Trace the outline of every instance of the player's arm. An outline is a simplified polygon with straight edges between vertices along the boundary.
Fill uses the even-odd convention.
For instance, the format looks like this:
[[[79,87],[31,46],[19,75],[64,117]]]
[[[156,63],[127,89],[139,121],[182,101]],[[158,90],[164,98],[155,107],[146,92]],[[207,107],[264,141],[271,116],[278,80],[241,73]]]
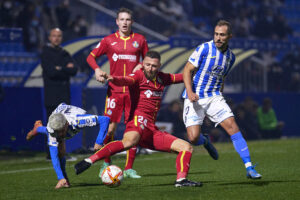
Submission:
[[[163,74],[163,76],[164,84],[167,85],[182,83],[183,83],[183,76],[180,72],[180,74]]]
[[[54,169],[57,176],[58,180],[65,179],[65,177],[61,168],[60,160],[59,158],[58,147],[56,146],[49,145],[49,149],[52,163]]]
[[[103,145],[104,140],[107,134],[108,129],[110,121],[110,118],[106,116],[98,116],[99,130],[98,135],[96,139],[96,142],[95,143],[99,145]]]
[[[88,55],[87,60],[87,62],[91,68],[95,71],[95,76],[96,80],[102,83],[106,82],[104,81],[106,80],[102,77],[106,76],[106,72],[105,72],[99,68],[101,67],[97,64],[96,59],[98,57],[106,53],[106,41],[104,38],[96,47],[96,48],[92,50],[92,52]]]
[[[128,86],[132,85],[136,83],[136,80],[134,76],[124,76],[126,77],[120,76],[113,76],[109,75],[105,77],[107,78],[107,80],[112,82],[114,84],[118,86]]]
[[[192,87],[192,81],[191,79],[193,71],[197,68],[191,63],[189,62],[188,61],[184,68],[183,73],[183,79],[186,89],[188,97],[191,102],[194,102],[198,100],[199,98],[199,96],[195,93],[193,92]]]

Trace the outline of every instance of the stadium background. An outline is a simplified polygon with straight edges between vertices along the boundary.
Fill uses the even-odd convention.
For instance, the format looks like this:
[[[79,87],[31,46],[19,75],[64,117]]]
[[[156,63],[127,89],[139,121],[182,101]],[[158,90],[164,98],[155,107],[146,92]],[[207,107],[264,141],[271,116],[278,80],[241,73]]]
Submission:
[[[119,1],[92,1],[88,0],[64,1],[53,0],[47,2],[35,0],[28,1],[4,0],[0,4],[0,79],[4,92],[4,97],[0,104],[0,130],[1,136],[0,149],[17,150],[41,150],[45,149],[42,135],[28,144],[25,140],[25,135],[32,127],[34,120],[41,119],[46,122],[43,101],[43,89],[39,59],[40,48],[47,42],[47,34],[51,27],[58,26],[64,31],[64,46],[73,56],[80,67],[78,74],[72,80],[72,104],[85,108],[90,113],[103,114],[106,86],[96,82],[92,71],[85,61],[87,55],[100,39],[116,30],[115,20],[115,13],[118,8],[124,6],[133,10],[135,22],[133,31],[143,33],[148,40],[150,48],[162,53],[162,71],[176,73],[181,71],[189,55],[198,44],[212,38],[213,26],[218,19],[225,18],[233,24],[234,39],[229,43],[237,56],[236,67],[227,80],[225,86],[225,96],[231,99],[237,104],[242,103],[246,97],[251,96],[256,103],[260,106],[264,97],[271,97],[278,119],[286,123],[283,132],[284,137],[300,136],[298,113],[300,109],[300,70],[299,43],[300,3],[295,0],[233,1],[183,0],[177,1],[169,0],[163,1],[145,0],[135,1],[129,0]],[[67,151],[71,152],[80,148],[91,146],[94,140],[96,129],[80,134],[67,142]],[[164,96],[165,107],[174,100],[179,98],[184,84],[176,87],[169,87]],[[108,66],[107,59],[103,57],[98,62],[107,72]],[[118,127],[118,136],[124,129],[124,124]]]

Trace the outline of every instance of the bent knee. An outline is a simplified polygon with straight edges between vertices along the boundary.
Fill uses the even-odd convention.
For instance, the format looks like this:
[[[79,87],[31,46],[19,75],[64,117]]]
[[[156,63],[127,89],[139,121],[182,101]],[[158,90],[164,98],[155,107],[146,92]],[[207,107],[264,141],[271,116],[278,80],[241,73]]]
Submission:
[[[193,147],[190,143],[186,142],[183,144],[182,145],[180,151],[188,151],[192,153],[193,151]]]

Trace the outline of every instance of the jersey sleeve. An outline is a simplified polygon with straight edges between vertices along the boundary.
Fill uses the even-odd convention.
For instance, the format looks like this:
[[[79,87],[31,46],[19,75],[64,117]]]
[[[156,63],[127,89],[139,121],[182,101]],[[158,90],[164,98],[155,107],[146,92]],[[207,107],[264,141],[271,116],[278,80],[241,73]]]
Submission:
[[[169,85],[178,83],[182,83],[183,81],[183,76],[180,72],[180,74],[173,74],[165,73],[161,73],[160,77],[161,77],[164,83],[164,85]]]
[[[105,38],[104,37],[92,51],[90,54],[95,58],[96,58],[107,53],[107,39]]]
[[[112,83],[118,86],[128,86],[133,85],[137,82],[138,82],[140,75],[139,71],[137,72],[129,75],[124,77],[125,76],[113,76],[113,80]]]
[[[202,60],[204,55],[207,53],[207,48],[205,44],[200,44],[202,45],[199,45],[191,55],[188,60],[191,64],[197,68],[199,67],[199,62],[200,64]]]

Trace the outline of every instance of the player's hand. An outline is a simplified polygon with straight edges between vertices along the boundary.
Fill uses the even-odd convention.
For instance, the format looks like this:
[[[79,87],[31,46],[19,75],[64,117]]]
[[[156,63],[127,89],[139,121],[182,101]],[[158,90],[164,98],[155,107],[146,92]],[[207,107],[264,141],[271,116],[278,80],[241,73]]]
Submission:
[[[138,70],[142,68],[142,64],[140,64],[136,65],[137,66],[133,69],[132,73],[134,73]]]
[[[108,81],[113,81],[114,78],[112,77],[114,76],[108,75],[106,77],[107,82]]]
[[[191,102],[195,102],[199,100],[199,97],[196,93],[192,92],[190,93],[188,93],[188,97]]]
[[[70,185],[67,180],[68,179],[60,179],[57,184],[55,188],[55,189],[64,188],[62,187],[69,188],[70,186]]]
[[[103,146],[104,145],[100,145],[96,143],[95,143],[94,147],[94,151],[96,151],[100,150]]]
[[[107,73],[103,71],[99,68],[98,68],[95,70],[95,74],[96,80],[102,83],[105,83],[105,78],[107,75]]]

